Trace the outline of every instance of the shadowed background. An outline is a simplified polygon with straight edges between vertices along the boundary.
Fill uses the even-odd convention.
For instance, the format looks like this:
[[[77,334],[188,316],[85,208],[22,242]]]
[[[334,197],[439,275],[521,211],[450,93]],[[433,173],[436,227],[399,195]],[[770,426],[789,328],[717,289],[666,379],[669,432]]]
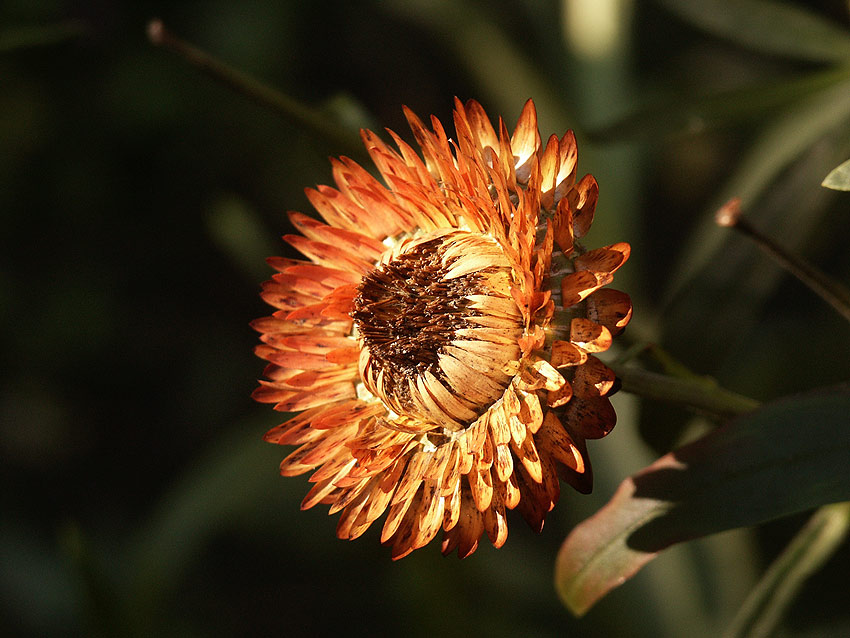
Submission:
[[[395,564],[379,543],[380,523],[352,544],[337,540],[325,507],[299,512],[307,478],[281,479],[275,471],[286,450],[261,442],[261,435],[284,418],[248,398],[264,366],[251,352],[257,339],[247,323],[269,312],[257,295],[268,255],[285,254],[286,210],[311,211],[302,189],[331,180],[328,157],[347,151],[216,83],[144,38],[147,21],[159,16],[172,31],[349,127],[391,128],[411,141],[400,105],[450,124],[453,97],[475,98],[512,129],[527,97],[536,99],[543,137],[574,128],[579,141],[579,173],[594,172],[601,196],[588,247],[628,240],[634,249],[615,286],[632,294],[636,315],[627,337],[658,342],[692,370],[760,400],[834,383],[850,377],[850,330],[829,308],[744,241],[710,225],[711,212],[731,195],[742,195],[755,224],[844,282],[850,278],[848,195],[818,185],[831,168],[850,156],[850,96],[829,91],[827,74],[844,68],[826,53],[790,54],[712,32],[704,24],[713,2],[567,2],[519,0],[344,2],[10,2],[0,12],[0,632],[4,635],[279,635],[712,636],[728,621],[759,574],[803,520],[796,518],[675,548],[577,622],[560,605],[551,581],[555,554],[567,531],[606,501],[619,481],[707,423],[677,408],[617,395],[619,424],[609,438],[591,445],[597,488],[589,498],[564,490],[540,537],[511,516],[509,542],[497,552],[487,542],[469,559],[441,558],[437,542]],[[846,546],[807,586],[788,615],[787,635],[833,635],[850,631],[845,578],[850,558]],[[795,4],[847,30],[848,6],[838,0]],[[740,26],[747,36],[772,29],[768,22]]]

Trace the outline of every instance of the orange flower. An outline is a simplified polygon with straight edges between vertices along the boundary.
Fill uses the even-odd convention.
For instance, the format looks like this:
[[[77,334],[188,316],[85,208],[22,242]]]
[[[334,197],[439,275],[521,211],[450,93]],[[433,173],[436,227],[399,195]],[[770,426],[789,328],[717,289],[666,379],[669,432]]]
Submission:
[[[593,355],[606,350],[631,317],[631,302],[626,294],[603,288],[630,254],[625,242],[586,252],[577,242],[591,226],[599,188],[590,174],[575,182],[577,153],[573,132],[541,142],[534,103],[527,101],[512,137],[501,121],[496,131],[478,102],[456,103],[454,141],[434,117],[431,131],[408,109],[405,113],[425,160],[391,131],[397,151],[366,130],[362,138],[383,179],[383,184],[346,157],[332,162],[337,189],[322,185],[306,194],[326,223],[292,211],[289,218],[301,234],[284,238],[308,259],[273,258],[268,261],[278,272],[264,286],[262,297],[278,311],[251,324],[262,336],[256,354],[269,362],[254,398],[296,415],[265,434],[268,442],[298,446],[280,465],[285,477],[314,470],[303,510],[322,502],[340,514],[337,536],[354,540],[387,511],[381,538],[396,560],[429,543],[443,529],[442,553],[472,554],[483,532],[499,548],[507,538],[506,510],[516,508],[538,532],[559,497],[559,476],[581,492],[591,491],[591,471],[584,440],[606,436],[617,420],[608,398],[615,375]]]

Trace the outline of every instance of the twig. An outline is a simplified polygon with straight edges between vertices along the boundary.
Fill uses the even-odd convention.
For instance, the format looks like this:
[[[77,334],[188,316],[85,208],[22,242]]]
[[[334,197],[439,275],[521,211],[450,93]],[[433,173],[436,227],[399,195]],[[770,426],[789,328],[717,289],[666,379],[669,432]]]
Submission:
[[[739,198],[733,198],[717,211],[714,219],[718,225],[732,228],[749,237],[782,267],[795,276],[805,285],[829,304],[850,322],[850,291],[838,282],[832,279],[797,255],[792,253],[759,231],[742,215]]]
[[[364,148],[356,132],[350,131],[335,124],[328,117],[254,78],[222,62],[211,55],[176,36],[168,30],[160,19],[152,19],[147,26],[147,34],[151,43],[174,53],[196,68],[240,94],[290,120],[298,123],[322,138],[327,139],[345,153],[360,160],[365,158]]]

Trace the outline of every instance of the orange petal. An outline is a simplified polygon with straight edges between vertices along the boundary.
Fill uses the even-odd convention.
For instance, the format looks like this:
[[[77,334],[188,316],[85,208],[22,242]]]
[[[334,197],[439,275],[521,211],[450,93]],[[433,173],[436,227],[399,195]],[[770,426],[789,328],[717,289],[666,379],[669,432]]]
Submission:
[[[511,448],[533,481],[540,483],[543,479],[542,468],[542,463],[536,448],[533,437],[529,434],[519,446],[512,439]]]
[[[423,475],[429,460],[430,452],[420,451],[413,454],[399,482],[392,500],[393,505],[403,501],[410,500],[416,492],[421,484]]]
[[[554,412],[550,411],[546,415],[543,425],[535,438],[539,452],[549,456],[557,462],[562,464],[579,473],[584,472],[585,464],[581,451],[576,445]]]
[[[484,512],[490,505],[493,494],[493,483],[489,468],[481,470],[474,470],[467,475],[468,482],[473,499],[479,511]]]
[[[590,356],[585,364],[576,369],[572,385],[575,396],[583,398],[590,398],[604,396],[608,394],[614,385],[615,375],[613,371],[606,366],[597,358]]]
[[[543,421],[543,413],[538,396],[533,393],[523,392],[519,392],[518,395],[520,399],[521,407],[519,418],[523,422],[530,433],[536,433]]]
[[[530,175],[532,162],[536,161],[537,153],[541,145],[541,138],[539,133],[536,110],[533,100],[529,99],[525,104],[521,113],[513,135],[510,141],[510,147],[513,152],[517,179],[522,183],[527,183]]]
[[[552,343],[550,362],[557,369],[582,365],[587,359],[587,353],[583,350],[574,344],[563,340],[557,340]]]
[[[612,335],[619,334],[630,321],[632,314],[632,304],[629,296],[625,293],[611,289],[601,289],[592,294],[587,300],[587,312],[588,318],[608,328]]]
[[[554,236],[555,241],[561,250],[565,255],[569,255],[573,251],[574,243],[573,214],[568,199],[564,198],[559,201],[556,210],[553,220]]]
[[[560,141],[559,148],[559,170],[556,180],[555,197],[555,201],[558,202],[563,198],[573,185],[575,181],[577,161],[577,147],[575,137],[572,130],[568,130]]]
[[[604,437],[612,430],[616,423],[616,414],[608,397],[584,398],[574,397],[567,406],[562,418],[569,431],[585,439],[596,439]]]
[[[294,393],[279,402],[274,406],[275,410],[286,412],[294,412],[331,403],[335,403],[341,400],[356,398],[354,384],[349,381],[346,381]]]
[[[444,510],[444,499],[439,493],[433,481],[424,482],[421,500],[419,504],[419,515],[416,522],[416,532],[412,545],[414,549],[425,547],[436,535],[442,526]]]
[[[316,429],[330,429],[342,425],[355,423],[372,416],[376,416],[385,412],[384,406],[379,403],[367,403],[358,399],[343,402],[324,411],[321,415],[314,419],[312,427]]]
[[[283,237],[284,240],[317,264],[331,268],[344,266],[355,272],[366,274],[372,270],[374,264],[355,253],[347,251],[337,246],[309,239],[301,235],[290,234]]]
[[[573,395],[572,385],[567,381],[559,390],[547,392],[547,407],[554,408],[560,407],[568,403],[571,399]]]
[[[484,513],[484,528],[490,540],[494,547],[499,548],[503,546],[507,539],[508,533],[508,529],[504,503],[500,492],[496,491],[493,495],[493,501],[491,505]]]
[[[481,535],[484,531],[483,517],[468,492],[463,491],[461,501],[461,513],[457,524],[447,533],[443,545],[443,553],[447,554],[457,547],[459,557],[464,558],[470,555],[477,549]],[[449,545],[453,546],[447,549]]]
[[[574,234],[576,238],[582,238],[589,230],[593,220],[596,205],[598,198],[598,185],[593,175],[587,174],[573,188],[567,195],[574,210],[573,219]]]
[[[555,186],[558,173],[559,153],[559,141],[557,136],[553,134],[548,139],[539,163],[541,179],[540,187],[541,191],[541,207],[549,211],[554,205]]]
[[[389,541],[397,532],[411,504],[412,499],[408,498],[391,504],[383,527],[380,542],[385,543]]]
[[[568,308],[578,303],[603,286],[614,280],[610,274],[606,275],[599,275],[589,271],[578,271],[564,275],[561,282],[562,300],[562,304],[564,308]]]
[[[357,461],[350,459],[345,463],[339,463],[334,466],[334,473],[315,484],[301,502],[300,509],[303,510],[309,509],[321,502],[336,489],[335,480],[339,477],[344,475],[353,465]]]
[[[521,495],[517,508],[530,527],[536,532],[542,531],[543,526],[546,515],[552,510],[559,497],[559,487],[557,473],[547,460],[546,472],[541,469],[541,481],[534,481],[523,468],[514,474],[517,478]]]
[[[305,411],[291,418],[285,422],[269,430],[263,438],[264,441],[275,444],[286,445],[296,445],[321,437],[321,432],[311,429],[311,422],[325,412],[329,408],[325,406]]]
[[[612,274],[626,262],[630,254],[630,245],[624,242],[620,242],[607,247],[591,250],[578,257],[574,261],[577,270],[588,270],[595,273],[606,274]]]
[[[498,137],[486,113],[481,104],[474,100],[469,100],[465,105],[466,116],[473,134],[475,135],[479,144],[482,149],[487,149],[488,147],[494,151],[498,150],[499,146]]]
[[[587,352],[604,352],[610,348],[612,341],[612,336],[609,330],[605,327],[585,318],[575,318],[571,321],[570,330],[570,341]]]
[[[513,471],[513,459],[508,444],[499,444],[495,446],[493,468],[498,479],[503,482],[508,480]]]
[[[443,529],[447,532],[454,528],[457,524],[460,518],[461,510],[462,493],[460,481],[453,485],[453,489],[447,493],[443,494],[445,507],[443,521]]]

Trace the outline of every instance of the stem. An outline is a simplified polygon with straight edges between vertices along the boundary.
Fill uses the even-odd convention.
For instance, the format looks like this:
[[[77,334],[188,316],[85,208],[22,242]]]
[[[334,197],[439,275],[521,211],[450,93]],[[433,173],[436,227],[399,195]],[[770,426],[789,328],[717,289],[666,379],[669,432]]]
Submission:
[[[723,417],[734,416],[750,412],[760,405],[755,400],[719,387],[714,383],[699,379],[673,377],[648,371],[632,366],[627,367],[609,364],[622,383],[622,390],[645,397],[680,404]]]
[[[161,20],[154,19],[148,24],[147,35],[152,44],[166,49],[174,53],[199,70],[216,80],[226,85],[236,92],[284,117],[301,125],[318,136],[340,147],[351,156],[361,160],[365,158],[365,152],[359,136],[337,125],[317,110],[313,109],[254,78],[226,64],[204,51],[177,37],[167,29]]]
[[[740,212],[740,199],[734,198],[718,210],[715,218],[718,225],[734,228],[750,238],[782,267],[795,276],[805,285],[829,304],[850,322],[850,290],[825,274],[797,255],[792,253],[756,229]]]
[[[825,563],[841,545],[850,530],[850,501],[820,507],[773,563],[743,604],[726,634],[726,638],[759,638],[771,635],[805,581]]]

